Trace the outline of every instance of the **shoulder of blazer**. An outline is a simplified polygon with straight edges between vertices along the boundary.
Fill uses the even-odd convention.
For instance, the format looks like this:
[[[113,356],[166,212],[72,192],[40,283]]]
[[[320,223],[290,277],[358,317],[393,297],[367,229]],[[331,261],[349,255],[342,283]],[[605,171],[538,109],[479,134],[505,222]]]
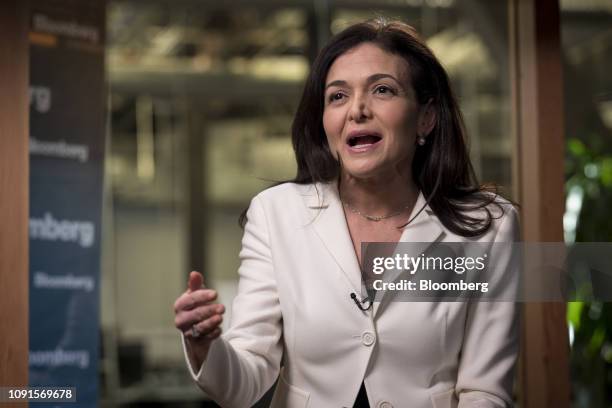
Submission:
[[[492,219],[491,225],[488,231],[481,235],[473,237],[466,237],[460,236],[450,231],[440,222],[444,231],[447,236],[449,241],[456,241],[507,242],[518,241],[520,237],[519,216],[516,207],[509,201],[501,196],[497,195],[494,201],[483,208],[465,211],[465,214],[471,217],[485,219],[487,210],[490,212]],[[437,218],[434,212],[432,216]]]
[[[315,209],[320,208],[326,208],[329,203],[330,194],[333,194],[333,184],[329,183],[299,184],[291,182],[287,182],[266,189],[255,196],[267,204],[272,204],[276,203],[283,204],[288,204],[295,200],[303,203],[306,207]]]
[[[503,242],[519,241],[520,237],[519,216],[516,207],[509,201],[501,196],[497,195],[493,203],[489,204],[487,207],[491,213],[492,217],[492,224],[490,229],[491,230],[484,235],[489,235],[490,232],[493,239],[490,241]]]

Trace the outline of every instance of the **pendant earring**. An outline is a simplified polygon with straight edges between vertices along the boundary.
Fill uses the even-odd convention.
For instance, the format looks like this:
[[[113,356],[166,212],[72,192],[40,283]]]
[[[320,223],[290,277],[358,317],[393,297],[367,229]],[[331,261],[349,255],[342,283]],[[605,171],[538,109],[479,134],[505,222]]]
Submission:
[[[426,138],[422,135],[417,138],[417,143],[420,147],[421,146],[425,145],[426,141]]]

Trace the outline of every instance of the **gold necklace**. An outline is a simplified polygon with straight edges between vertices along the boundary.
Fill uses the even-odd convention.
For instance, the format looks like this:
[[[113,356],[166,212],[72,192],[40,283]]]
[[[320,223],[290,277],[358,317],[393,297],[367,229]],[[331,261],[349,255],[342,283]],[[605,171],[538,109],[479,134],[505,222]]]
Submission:
[[[343,201],[342,200],[343,205],[347,207],[350,211],[370,221],[378,222],[386,219],[395,217],[399,215],[403,212],[411,206],[409,205],[405,206],[400,210],[387,215],[379,216],[375,216],[366,214],[362,212],[348,203]]]

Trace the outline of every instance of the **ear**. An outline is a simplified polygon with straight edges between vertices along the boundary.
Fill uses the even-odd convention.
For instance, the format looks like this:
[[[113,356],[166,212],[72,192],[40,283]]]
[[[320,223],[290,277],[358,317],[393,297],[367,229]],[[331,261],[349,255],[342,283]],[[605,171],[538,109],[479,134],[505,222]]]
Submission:
[[[421,106],[418,117],[417,134],[426,137],[429,135],[435,126],[437,118],[437,112],[434,106],[432,97],[426,104]]]

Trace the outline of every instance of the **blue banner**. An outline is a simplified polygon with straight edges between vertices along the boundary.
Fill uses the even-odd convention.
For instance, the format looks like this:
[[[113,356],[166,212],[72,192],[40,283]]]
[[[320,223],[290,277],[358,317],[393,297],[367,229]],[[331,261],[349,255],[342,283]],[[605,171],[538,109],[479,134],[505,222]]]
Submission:
[[[96,407],[98,398],[100,244],[103,182],[105,105],[106,95],[104,79],[104,25],[105,5],[103,1],[57,1],[52,2],[36,1],[31,2],[30,59],[30,280],[30,386],[75,387],[78,407]],[[50,403],[37,406],[58,406],[64,404]]]

